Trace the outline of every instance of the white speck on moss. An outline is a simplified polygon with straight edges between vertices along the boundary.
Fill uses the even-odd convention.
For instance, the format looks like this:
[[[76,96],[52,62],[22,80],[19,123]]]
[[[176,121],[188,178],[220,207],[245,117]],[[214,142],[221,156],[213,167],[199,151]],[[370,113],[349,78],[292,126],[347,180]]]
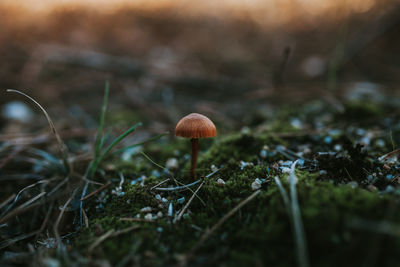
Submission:
[[[260,189],[261,187],[262,181],[258,178],[257,177],[251,185],[252,190],[255,190],[253,191]]]
[[[219,178],[217,181],[218,186],[222,186],[221,187],[225,186],[226,183],[225,182],[223,179]]]
[[[152,208],[150,207],[145,207],[141,209],[141,212],[145,213],[146,212],[151,212],[152,210]]]

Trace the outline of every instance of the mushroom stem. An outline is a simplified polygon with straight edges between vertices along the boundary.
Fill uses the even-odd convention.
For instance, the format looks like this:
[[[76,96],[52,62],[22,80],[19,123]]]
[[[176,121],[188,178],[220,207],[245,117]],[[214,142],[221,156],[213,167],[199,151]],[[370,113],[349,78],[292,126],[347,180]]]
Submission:
[[[192,145],[191,163],[190,174],[191,172],[191,178],[196,178],[196,166],[197,162],[198,146],[198,138],[193,138],[191,139]]]

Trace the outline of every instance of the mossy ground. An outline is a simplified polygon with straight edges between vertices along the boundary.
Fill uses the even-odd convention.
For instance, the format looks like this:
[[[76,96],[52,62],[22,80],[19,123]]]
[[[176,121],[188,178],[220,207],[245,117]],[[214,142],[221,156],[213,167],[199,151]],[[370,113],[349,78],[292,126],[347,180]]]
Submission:
[[[74,249],[93,259],[103,258],[115,265],[128,259],[132,262],[152,266],[165,266],[177,264],[197,243],[202,235],[215,224],[227,213],[252,193],[251,185],[257,177],[263,181],[261,192],[257,197],[238,211],[199,248],[189,262],[190,266],[206,264],[228,266],[293,266],[297,264],[293,230],[290,218],[274,179],[276,175],[282,180],[284,187],[288,190],[287,174],[283,174],[279,164],[286,159],[284,155],[277,153],[261,157],[260,152],[264,146],[273,147],[280,145],[290,147],[306,141],[313,141],[312,137],[292,138],[282,138],[271,135],[269,130],[261,133],[248,133],[236,134],[213,141],[207,141],[199,160],[199,176],[204,176],[211,172],[212,165],[221,170],[207,179],[197,195],[202,199],[195,198],[189,208],[189,212],[179,222],[173,223],[173,218],[167,216],[169,206],[156,198],[157,193],[173,205],[174,213],[181,209],[192,195],[191,190],[162,193],[151,188],[169,176],[160,170],[162,176],[156,177],[149,175],[156,167],[136,155],[129,164],[133,166],[140,160],[142,166],[124,170],[125,177],[135,178],[143,174],[150,176],[142,185],[125,183],[123,196],[114,196],[108,200],[103,209],[96,212],[88,210],[91,215],[88,229],[82,230],[73,242]],[[311,163],[306,163],[295,171],[299,179],[297,186],[302,219],[304,224],[311,266],[391,266],[400,260],[400,241],[394,232],[383,233],[382,223],[387,222],[394,225],[400,223],[400,216],[396,196],[382,193],[376,190],[368,190],[361,182],[359,187],[343,181],[339,182],[321,175],[318,168],[313,168]],[[192,182],[187,174],[188,162],[184,155],[188,153],[186,140],[180,140],[173,144],[160,146],[152,145],[144,150],[158,162],[164,162],[169,157],[179,158],[179,169],[172,175],[182,183]],[[131,232],[107,239],[89,253],[87,248],[109,229],[121,230],[136,224],[141,227]],[[140,210],[145,207],[152,207],[152,213],[162,212],[163,216],[151,222],[132,222],[120,221],[121,217],[135,217],[138,213],[142,219],[145,214]],[[216,181],[220,178],[226,182],[222,187]],[[185,202],[180,204],[177,200],[185,196]],[[354,160],[350,154],[349,161]]]
[[[390,107],[346,103],[342,112],[336,112],[323,103],[316,102],[300,107],[283,107],[257,123],[232,134],[222,134],[217,138],[200,140],[200,152],[197,175],[200,182],[186,190],[160,191],[158,187],[173,187],[194,182],[189,176],[190,140],[165,136],[158,140],[107,159],[92,180],[103,182],[111,181],[111,185],[84,202],[84,206],[88,227],[81,223],[79,210],[80,196],[73,200],[59,228],[68,252],[64,255],[58,250],[51,233],[38,241],[33,263],[40,266],[53,258],[67,266],[76,264],[86,266],[110,264],[116,266],[142,265],[147,266],[173,266],[185,263],[189,266],[298,266],[298,258],[291,212],[286,205],[276,182],[276,176],[281,180],[284,188],[289,193],[288,174],[294,161],[299,159],[296,169],[298,201],[306,239],[304,245],[312,266],[396,266],[400,258],[398,185],[400,167],[397,162],[387,163],[380,161],[379,157],[393,150],[400,141],[400,120]],[[251,185],[256,181],[261,182],[259,194],[230,217],[194,251],[204,234],[240,203],[255,192]],[[201,183],[201,187],[181,219],[174,221]],[[12,249],[24,251],[24,242],[14,245]],[[87,193],[95,191],[99,185],[90,185]],[[157,187],[155,186],[167,178],[171,179]],[[117,234],[104,238],[111,231]],[[139,227],[125,232],[133,226]],[[122,176],[124,181],[119,189]],[[164,164],[168,169],[159,166]]]

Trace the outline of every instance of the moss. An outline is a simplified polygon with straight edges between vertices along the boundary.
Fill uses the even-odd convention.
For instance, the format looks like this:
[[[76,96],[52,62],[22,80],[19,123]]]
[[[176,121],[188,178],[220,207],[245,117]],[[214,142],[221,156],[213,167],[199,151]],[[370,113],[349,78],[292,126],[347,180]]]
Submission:
[[[353,101],[345,103],[345,111],[343,115],[341,117],[346,119],[349,120],[370,120],[370,119],[378,117],[382,115],[384,111],[382,107],[376,103],[371,102],[367,101]]]
[[[225,165],[219,172],[207,179],[198,194],[202,201],[196,198],[190,206],[188,214],[178,223],[173,224],[167,215],[167,206],[156,199],[155,194],[159,193],[173,203],[174,211],[181,209],[186,203],[179,204],[176,200],[183,197],[187,200],[193,195],[190,191],[162,193],[149,190],[162,178],[147,179],[145,185],[126,185],[124,189],[125,193],[123,197],[114,196],[101,213],[91,214],[90,228],[81,232],[75,240],[75,245],[84,254],[88,254],[87,249],[97,238],[94,225],[101,225],[103,231],[124,229],[137,223],[120,221],[119,217],[135,217],[143,207],[152,207],[152,213],[163,212],[164,217],[152,223],[140,223],[140,228],[129,233],[108,239],[99,245],[89,256],[106,258],[113,264],[117,264],[123,258],[135,250],[135,260],[145,265],[158,266],[175,265],[180,256],[188,252],[198,241],[207,229],[213,226],[224,215],[252,193],[251,184],[256,178],[265,180],[260,194],[235,214],[217,231],[210,237],[196,254],[190,265],[202,265],[206,264],[236,266],[250,265],[293,266],[297,264],[291,222],[279,191],[273,179],[279,173],[270,166],[280,157],[261,160],[257,154],[264,144],[278,141],[265,136],[244,135],[240,134],[221,139],[199,158],[199,168],[209,168],[210,164]],[[382,237],[374,232],[367,232],[352,223],[358,220],[365,220],[375,222],[386,220],[396,223],[400,223],[400,214],[396,205],[388,218],[388,208],[394,200],[389,196],[384,196],[358,188],[354,189],[349,186],[340,186],[316,180],[319,175],[305,171],[296,171],[298,178],[298,196],[308,244],[308,249],[313,266],[356,266],[364,262],[368,255],[374,248],[374,240],[380,239],[377,261],[383,266],[398,258],[400,246],[399,240],[389,236]],[[287,175],[280,175],[284,187],[288,192]],[[253,162],[253,166],[240,167],[240,160]],[[223,178],[226,186],[217,186],[217,178]]]

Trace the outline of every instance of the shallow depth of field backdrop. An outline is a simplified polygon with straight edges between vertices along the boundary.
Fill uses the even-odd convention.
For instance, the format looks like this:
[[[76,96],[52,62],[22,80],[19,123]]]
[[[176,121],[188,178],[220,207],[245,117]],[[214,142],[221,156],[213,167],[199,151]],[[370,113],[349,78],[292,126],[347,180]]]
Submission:
[[[150,265],[217,265],[300,266],[383,266],[399,264],[400,247],[398,190],[400,179],[397,148],[400,143],[400,6],[397,1],[385,0],[255,0],[189,1],[183,0],[117,1],[93,0],[2,0],[0,4],[0,263],[6,265],[25,264],[53,266],[94,264],[98,266],[139,264]],[[189,178],[190,142],[173,136],[174,128],[179,119],[193,111],[208,116],[217,126],[219,137],[200,141],[198,181],[189,189],[185,185],[195,182]],[[48,112],[65,146],[64,156],[41,110],[29,98],[5,90],[16,89],[33,97]],[[139,122],[143,124],[114,147],[99,162],[97,157],[127,129]],[[289,177],[298,180],[298,201],[293,193]],[[99,131],[99,119],[106,105],[105,126]],[[104,90],[109,85],[108,105],[104,104]],[[286,187],[289,203],[282,192]]]

